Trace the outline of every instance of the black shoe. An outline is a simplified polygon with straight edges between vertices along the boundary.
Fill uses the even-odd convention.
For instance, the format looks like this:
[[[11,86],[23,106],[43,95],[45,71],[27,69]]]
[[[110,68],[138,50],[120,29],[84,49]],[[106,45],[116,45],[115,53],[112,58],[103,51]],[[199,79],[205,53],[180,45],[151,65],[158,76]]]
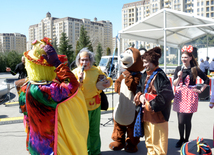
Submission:
[[[188,140],[184,139],[183,141],[184,143],[188,142]]]
[[[180,148],[182,145],[184,141],[185,140],[181,139],[176,143],[176,147],[175,145],[176,148]]]

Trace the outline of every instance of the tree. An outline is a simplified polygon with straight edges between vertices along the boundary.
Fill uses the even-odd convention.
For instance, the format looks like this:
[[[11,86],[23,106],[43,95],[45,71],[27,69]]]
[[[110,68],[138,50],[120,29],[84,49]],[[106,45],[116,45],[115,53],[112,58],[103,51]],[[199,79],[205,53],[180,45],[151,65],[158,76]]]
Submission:
[[[91,43],[87,46],[89,51],[93,52],[93,47]]]
[[[11,51],[7,53],[6,52],[6,56],[5,61],[7,66],[11,68],[11,70],[15,70],[16,65],[20,63],[21,61],[22,54],[21,54],[16,51]]]
[[[98,44],[95,57],[96,65],[99,65],[100,60],[102,56],[102,50],[103,50],[101,45],[99,42]]]
[[[2,52],[0,52],[0,72],[5,72],[6,66],[7,68],[6,63],[6,57],[4,53]]]
[[[76,47],[79,47],[79,41],[77,40],[76,44],[75,57],[76,57],[79,52],[79,49]]]
[[[58,53],[57,40],[57,38],[54,38],[53,41],[52,45],[56,52]]]
[[[80,34],[78,42],[78,45],[76,47],[76,54],[78,54],[81,49],[85,47],[88,47],[89,50],[93,52],[93,49],[91,43],[90,38],[87,34],[87,32],[83,25],[82,25],[80,30]]]
[[[111,51],[109,47],[107,47],[107,51],[106,49],[107,53],[107,55],[111,55]]]
[[[66,55],[68,57],[68,61],[71,62],[74,60],[74,51],[72,50],[72,46],[73,45],[69,44],[68,36],[67,38],[66,33],[62,32],[61,34],[59,47],[58,48],[58,53],[61,54]]]

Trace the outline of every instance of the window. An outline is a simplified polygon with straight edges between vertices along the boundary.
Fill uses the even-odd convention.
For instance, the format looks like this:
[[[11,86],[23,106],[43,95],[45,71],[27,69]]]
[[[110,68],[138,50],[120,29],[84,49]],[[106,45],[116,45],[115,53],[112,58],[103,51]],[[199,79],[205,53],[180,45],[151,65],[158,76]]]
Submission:
[[[208,2],[207,0],[206,5],[209,5],[209,1]]]
[[[198,7],[197,12],[199,12],[199,8]]]
[[[209,11],[209,7],[208,8],[207,6],[206,11]]]
[[[208,14],[207,12],[206,17],[209,17],[209,13]]]
[[[214,17],[214,13],[211,13],[211,17]]]
[[[197,6],[201,5],[199,4],[201,3],[197,2]]]
[[[201,3],[201,6],[203,6],[203,0]]]
[[[212,11],[214,11],[214,7],[212,5],[211,10]]]

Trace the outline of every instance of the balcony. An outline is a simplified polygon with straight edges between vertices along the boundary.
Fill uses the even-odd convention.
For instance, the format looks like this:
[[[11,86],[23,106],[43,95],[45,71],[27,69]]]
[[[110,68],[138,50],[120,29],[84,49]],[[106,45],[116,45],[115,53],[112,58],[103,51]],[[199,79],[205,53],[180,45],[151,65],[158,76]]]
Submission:
[[[168,5],[163,6],[166,8],[170,8],[170,7],[169,3]]]
[[[147,8],[146,11],[149,11],[151,9]]]
[[[192,10],[192,7],[187,7],[187,10]]]
[[[192,1],[188,1],[187,4],[192,4]]]
[[[164,0],[164,2],[169,2],[169,0]]]
[[[147,17],[151,14],[147,13],[146,16]]]

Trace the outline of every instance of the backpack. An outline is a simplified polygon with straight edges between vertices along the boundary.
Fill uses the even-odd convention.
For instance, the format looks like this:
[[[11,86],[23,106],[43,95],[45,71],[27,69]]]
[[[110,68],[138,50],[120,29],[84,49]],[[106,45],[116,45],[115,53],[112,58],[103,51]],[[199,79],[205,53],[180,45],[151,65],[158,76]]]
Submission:
[[[198,136],[198,138],[189,142],[184,143],[181,148],[180,155],[212,155],[212,152],[210,146],[206,144],[207,143],[203,141],[203,138],[199,138]]]

